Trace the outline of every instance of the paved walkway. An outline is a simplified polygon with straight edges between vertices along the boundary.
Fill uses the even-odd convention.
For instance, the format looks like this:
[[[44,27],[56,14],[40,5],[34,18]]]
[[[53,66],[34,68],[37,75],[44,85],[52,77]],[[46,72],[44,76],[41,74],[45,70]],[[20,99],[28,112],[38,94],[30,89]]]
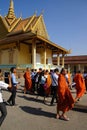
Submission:
[[[83,99],[77,103],[76,104],[73,110],[69,111],[67,114],[70,119],[70,121],[66,121],[60,120],[55,118],[56,114],[56,104],[53,106],[49,106],[51,98],[49,97],[46,105],[45,103],[44,105],[43,101],[43,97],[40,97],[36,98],[36,95],[25,94],[27,95],[23,96],[25,95],[22,93],[22,87],[19,87],[16,98],[16,102],[18,105],[13,108],[14,107],[8,106],[7,105],[7,109],[8,113],[6,118],[0,129],[1,130],[83,130],[87,130],[87,94],[83,95],[85,96],[81,98]],[[9,98],[10,94],[8,91],[3,91],[3,96],[6,101]],[[75,90],[72,90],[72,93],[74,97],[75,95]]]

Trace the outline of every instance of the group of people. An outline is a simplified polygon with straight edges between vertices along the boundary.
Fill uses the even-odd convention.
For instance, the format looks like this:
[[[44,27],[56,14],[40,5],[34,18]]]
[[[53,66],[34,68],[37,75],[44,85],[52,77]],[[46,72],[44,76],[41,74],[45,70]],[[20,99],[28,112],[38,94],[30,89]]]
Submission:
[[[68,73],[67,69],[63,68],[62,68],[60,72],[59,71],[57,68],[49,72],[48,70],[43,70],[40,68],[38,72],[37,72],[33,70],[29,71],[31,70],[28,68],[27,68],[25,73],[24,76],[25,80],[25,84],[24,93],[28,90],[32,92],[37,91],[37,94],[43,96],[44,96],[44,103],[45,101],[45,97],[51,95],[52,97],[50,104],[51,105],[53,105],[54,101],[54,99],[56,99],[57,105],[57,111],[56,118],[59,118],[65,120],[69,120],[65,113],[69,110],[73,108],[75,103],[75,102],[79,101],[82,96],[86,93],[87,89],[86,88],[86,80],[84,76],[83,78],[83,74],[79,71],[75,74],[72,81],[71,82],[71,77],[70,73]],[[76,90],[76,97],[74,98],[71,93],[70,89],[72,88],[72,85],[73,83]],[[60,111],[62,111],[62,113],[60,116]]]
[[[63,67],[59,73],[59,69],[57,68],[53,70],[50,70],[50,72],[47,70],[42,70],[42,68],[41,67],[37,73],[37,71],[33,69],[31,70],[28,68],[26,68],[26,71],[23,76],[25,80],[24,90],[23,90],[26,95],[27,91],[28,91],[31,93],[35,93],[36,91],[37,96],[43,96],[44,98],[44,103],[46,103],[46,96],[47,98],[50,94],[52,98],[51,97],[50,105],[53,105],[55,98],[56,100],[57,105],[56,110],[57,110],[56,117],[58,119],[62,119],[66,121],[70,120],[69,119],[66,115],[66,112],[73,108],[75,103],[75,102],[79,101],[82,96],[86,93],[87,89],[87,80],[86,75],[84,78],[81,72],[79,71],[74,75],[73,80],[73,81],[71,81],[70,73],[68,73],[67,69],[64,68]],[[15,67],[10,68],[11,74],[8,75],[9,83],[10,84],[5,83],[1,78],[2,77],[0,74],[0,109],[1,113],[0,120],[0,127],[7,114],[7,111],[5,105],[3,101],[1,90],[3,88],[7,89],[11,92],[11,96],[9,98],[6,103],[12,106],[14,106],[16,105],[15,101],[16,95],[17,85],[20,83],[16,81],[17,72]],[[72,85],[72,82],[74,82],[75,84],[76,93],[76,97],[74,98],[70,90]],[[59,112],[62,111],[62,113]]]

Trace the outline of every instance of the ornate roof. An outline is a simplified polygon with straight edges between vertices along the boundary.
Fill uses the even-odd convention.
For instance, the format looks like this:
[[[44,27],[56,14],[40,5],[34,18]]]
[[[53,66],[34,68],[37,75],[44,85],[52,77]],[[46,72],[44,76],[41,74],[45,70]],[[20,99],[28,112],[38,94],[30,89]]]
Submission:
[[[0,29],[1,27],[0,32],[0,44],[5,44],[10,42],[14,42],[18,40],[21,41],[19,40],[24,40],[28,39],[27,43],[31,42],[28,40],[31,39],[32,36],[36,37],[37,41],[40,43],[41,41],[45,42],[49,45],[50,43],[50,47],[54,49],[57,53],[60,49],[60,52],[66,53],[64,54],[70,53],[69,51],[61,47],[56,44],[52,43],[49,39],[49,38],[46,28],[43,17],[42,13],[40,16],[37,16],[35,13],[34,15],[24,19],[20,18],[22,17],[17,18],[14,12],[14,7],[13,0],[10,0],[10,4],[8,12],[6,16],[4,17],[0,16]]]
[[[17,18],[14,12],[14,7],[13,0],[10,0],[10,5],[7,15],[4,17],[0,16],[0,21],[1,19],[4,28],[3,27],[0,33],[4,33],[3,32],[5,28],[6,30],[8,35],[9,32],[9,35],[18,34],[20,31],[20,33],[24,31],[25,32],[32,30],[35,32],[39,32],[37,33],[39,34],[46,38],[47,39],[49,38],[48,35],[44,22],[43,17],[42,15],[38,16],[37,17],[35,13],[33,16],[32,16],[28,18],[24,19],[20,18],[22,17],[18,18]],[[5,36],[4,34],[3,38]]]

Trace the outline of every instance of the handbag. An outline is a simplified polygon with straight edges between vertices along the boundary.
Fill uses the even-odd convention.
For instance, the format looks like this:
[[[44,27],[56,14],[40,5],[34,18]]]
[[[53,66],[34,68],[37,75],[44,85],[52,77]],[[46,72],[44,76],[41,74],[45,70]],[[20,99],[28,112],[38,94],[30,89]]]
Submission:
[[[46,82],[43,87],[44,87],[45,91],[48,87],[47,83]]]

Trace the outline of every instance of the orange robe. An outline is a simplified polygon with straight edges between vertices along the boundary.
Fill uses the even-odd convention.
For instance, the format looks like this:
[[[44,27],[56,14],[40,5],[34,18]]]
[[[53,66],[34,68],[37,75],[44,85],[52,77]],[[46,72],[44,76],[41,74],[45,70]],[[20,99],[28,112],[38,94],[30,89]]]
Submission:
[[[74,82],[76,83],[76,98],[79,98],[83,96],[86,90],[85,83],[84,79],[83,78],[82,74],[78,74],[80,73],[76,74],[74,78]]]
[[[26,90],[31,90],[32,86],[32,82],[31,77],[29,72],[25,72],[24,76],[25,80],[25,86]]]
[[[68,78],[69,86],[71,83],[71,75],[72,74],[68,73]]]
[[[58,96],[58,100],[57,107],[58,111],[62,111],[65,112],[71,109],[72,109],[72,108],[74,105],[74,100],[71,93],[66,80],[65,76],[62,74],[60,74],[58,80],[58,88],[57,92]]]
[[[46,95],[49,95],[51,92],[51,88],[52,80],[50,74],[47,74],[47,78],[46,85],[47,83],[47,88],[45,89]]]

